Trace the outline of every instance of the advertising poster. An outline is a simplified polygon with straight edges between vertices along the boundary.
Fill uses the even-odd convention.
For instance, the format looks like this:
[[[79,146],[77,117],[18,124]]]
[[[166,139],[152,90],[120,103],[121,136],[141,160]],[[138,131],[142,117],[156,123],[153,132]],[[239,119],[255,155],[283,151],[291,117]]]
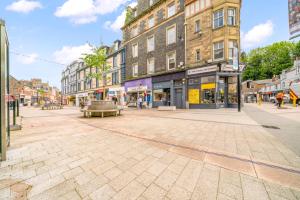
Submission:
[[[289,29],[291,37],[296,36],[294,35],[300,34],[300,0],[288,0],[289,14]]]
[[[192,104],[200,104],[200,94],[199,89],[189,89],[188,96],[189,94],[188,100],[189,98],[189,103]]]

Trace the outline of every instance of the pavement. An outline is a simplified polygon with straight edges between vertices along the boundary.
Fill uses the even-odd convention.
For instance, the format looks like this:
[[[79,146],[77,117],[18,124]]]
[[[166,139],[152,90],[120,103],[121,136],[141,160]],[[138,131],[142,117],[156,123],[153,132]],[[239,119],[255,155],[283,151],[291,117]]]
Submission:
[[[84,119],[78,109],[68,107],[62,110],[55,110],[43,111],[36,108],[22,108],[21,112],[23,117],[21,131],[12,132],[11,139],[11,145],[8,151],[8,160],[0,163],[0,199],[115,199],[164,200],[233,199],[257,200],[271,199],[300,200],[300,158],[291,147],[260,124],[245,112],[239,113],[231,109],[209,110],[179,110],[174,112],[168,111],[161,112],[154,110],[127,110],[119,117],[96,118]]]

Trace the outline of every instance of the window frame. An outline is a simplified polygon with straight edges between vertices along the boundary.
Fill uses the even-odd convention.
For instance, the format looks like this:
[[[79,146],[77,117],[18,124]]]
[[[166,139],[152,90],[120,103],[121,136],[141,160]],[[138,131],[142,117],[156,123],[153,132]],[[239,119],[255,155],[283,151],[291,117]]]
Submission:
[[[155,22],[154,15],[152,15],[148,17],[148,27],[149,29],[155,26]],[[152,20],[151,26],[150,24],[150,20]]]
[[[172,52],[167,53],[166,57],[167,67],[168,72],[169,71],[176,70],[176,51],[172,51]],[[170,62],[169,62],[171,55],[174,55],[174,68],[172,69],[170,69]]]
[[[233,7],[229,7],[227,10],[227,25],[232,26],[236,26],[236,15],[237,9]],[[231,16],[229,15],[229,11],[233,10],[231,11],[233,11],[233,15]],[[230,22],[230,18],[233,18],[233,24],[229,23]]]
[[[154,74],[155,72],[155,58],[153,57],[149,58],[147,60],[147,74]],[[149,62],[151,59],[153,62],[153,71],[152,72],[148,69],[150,69],[149,65],[150,67]]]
[[[222,8],[213,12],[213,29],[215,29],[220,28],[224,26],[224,19],[225,21],[224,16],[224,8]],[[220,16],[218,15],[216,19],[215,16],[216,13],[222,13],[222,16]],[[220,19],[222,19],[222,25],[219,25]],[[215,21],[218,20],[218,24],[217,27]]]
[[[169,5],[168,3],[167,10],[167,18],[169,18],[175,15],[176,13],[176,4],[174,0],[173,3],[172,1]],[[174,7],[174,12],[171,16],[170,13],[170,8],[173,7]]]
[[[200,19],[199,19],[195,21],[194,25],[194,29],[195,33],[197,33],[201,32],[201,26]],[[197,28],[198,26],[198,30]],[[198,22],[198,23],[197,24],[197,22]]]
[[[224,41],[217,41],[219,42],[214,42],[213,45],[213,60],[216,61],[220,60],[224,60],[225,54],[224,48]],[[221,49],[223,50],[223,57],[221,58],[215,58],[215,54],[216,56],[215,52],[218,50],[222,50]],[[222,44],[223,46],[222,48],[215,49],[215,44]]]
[[[138,63],[133,63],[132,68],[132,76],[134,77],[138,77]],[[135,74],[135,72],[136,72],[136,73]]]
[[[228,60],[232,60],[232,62],[235,57],[235,56],[234,53],[235,55],[234,48],[235,50],[235,45],[237,45],[237,40],[228,40]],[[232,46],[230,45],[232,42]],[[230,55],[232,52],[232,56]]]
[[[132,43],[132,56],[133,58],[137,58],[138,56],[138,43],[134,43],[133,45]],[[135,50],[134,46],[136,46],[136,57],[134,54],[134,48]]]
[[[176,44],[177,43],[176,38],[177,40],[177,29],[176,24],[174,24],[166,28],[166,46],[173,44]],[[175,29],[175,33],[174,36],[175,34],[175,39],[173,43],[169,43],[168,31],[174,28]]]
[[[201,60],[201,50],[200,49],[196,49],[195,52],[195,60],[196,62],[200,62]],[[199,54],[199,59],[198,56],[198,52]]]
[[[155,49],[155,36],[153,35],[151,35],[147,37],[147,50],[148,54],[149,52],[153,52]],[[153,38],[153,49],[150,49],[149,51],[149,45],[150,47],[149,42],[150,40],[148,39]]]

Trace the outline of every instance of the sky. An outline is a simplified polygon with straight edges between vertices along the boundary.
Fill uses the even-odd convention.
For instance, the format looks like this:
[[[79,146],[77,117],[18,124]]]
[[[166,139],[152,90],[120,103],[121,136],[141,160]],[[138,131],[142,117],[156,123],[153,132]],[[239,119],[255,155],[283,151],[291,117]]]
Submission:
[[[125,15],[124,9],[129,5],[134,6],[137,0],[38,0],[0,0],[0,19],[5,19],[10,43],[10,71],[13,76],[18,79],[23,79],[40,78],[54,86],[60,87],[60,82],[62,70],[72,61],[81,57],[82,53],[87,53],[91,52],[91,46],[99,46],[101,43],[109,46],[117,39],[122,39],[122,33],[120,29],[124,21]],[[275,42],[289,39],[288,22],[288,0],[243,0],[241,16],[241,29],[242,49],[246,51]]]

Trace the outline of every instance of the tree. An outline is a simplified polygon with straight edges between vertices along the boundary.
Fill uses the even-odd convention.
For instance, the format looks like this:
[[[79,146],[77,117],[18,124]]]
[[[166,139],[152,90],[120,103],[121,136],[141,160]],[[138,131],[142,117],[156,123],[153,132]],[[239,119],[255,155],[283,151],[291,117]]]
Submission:
[[[298,41],[295,45],[294,52],[293,53],[294,59],[300,59],[300,41]]]
[[[254,80],[271,79],[275,75],[281,74],[282,70],[287,69],[293,66],[293,56],[295,51],[295,47],[294,43],[284,41],[282,42],[278,42],[268,46],[261,48],[257,48],[252,50],[247,54],[246,59],[246,64],[247,66],[243,74],[243,80]]]
[[[94,68],[96,68],[96,72],[88,74],[86,78],[88,80],[92,80],[90,79],[95,78],[98,80],[103,81],[107,72],[111,69],[111,66],[107,65],[107,61],[106,63],[107,57],[107,49],[103,47],[99,47],[97,48],[93,48],[93,50],[91,54],[85,54],[84,58],[83,59],[84,63],[89,67]],[[103,84],[104,94],[105,97],[105,84]]]
[[[134,12],[132,7],[128,6],[126,9],[126,10],[125,25],[132,21],[132,20],[134,17]]]

